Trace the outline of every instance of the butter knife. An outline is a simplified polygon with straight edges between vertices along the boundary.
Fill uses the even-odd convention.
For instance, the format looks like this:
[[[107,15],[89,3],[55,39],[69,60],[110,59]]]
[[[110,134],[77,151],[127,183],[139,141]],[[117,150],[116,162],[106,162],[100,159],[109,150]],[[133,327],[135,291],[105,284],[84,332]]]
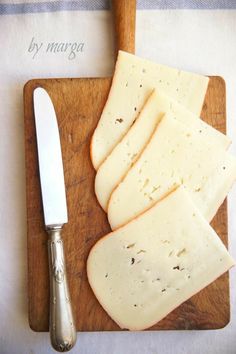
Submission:
[[[38,86],[34,91],[33,96],[38,155],[40,178],[44,217],[45,228],[49,236],[48,243],[49,268],[50,278],[50,310],[49,327],[51,342],[54,349],[60,352],[68,351],[73,347],[76,341],[76,331],[73,316],[69,292],[67,280],[64,254],[62,237],[61,236],[63,225],[68,222],[67,208],[64,177],[63,166],[59,133],[56,115],[53,104],[46,90]]]

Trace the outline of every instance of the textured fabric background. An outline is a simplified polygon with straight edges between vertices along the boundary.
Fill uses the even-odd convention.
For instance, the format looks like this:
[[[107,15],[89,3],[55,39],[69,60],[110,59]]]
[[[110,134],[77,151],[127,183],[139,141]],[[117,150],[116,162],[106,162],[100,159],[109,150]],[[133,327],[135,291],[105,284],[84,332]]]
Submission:
[[[66,11],[74,11],[81,10],[79,11],[90,10],[105,10],[109,9],[109,0],[81,0],[73,1],[69,0],[59,1],[11,1],[13,0],[7,2],[3,1],[0,2],[0,14],[9,14],[32,13],[43,12]],[[137,8],[140,9],[236,9],[236,1],[232,0],[137,0]]]

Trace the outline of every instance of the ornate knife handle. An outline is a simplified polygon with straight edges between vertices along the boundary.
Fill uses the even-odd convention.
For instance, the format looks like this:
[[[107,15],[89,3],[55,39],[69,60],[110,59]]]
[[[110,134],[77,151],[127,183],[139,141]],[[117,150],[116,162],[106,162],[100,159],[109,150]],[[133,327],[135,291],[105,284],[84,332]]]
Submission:
[[[49,261],[50,283],[50,315],[49,326],[51,342],[54,349],[60,352],[64,352],[70,350],[74,345],[76,341],[76,331],[72,311],[67,281],[63,246],[63,242],[61,236],[62,227],[54,227],[47,230],[49,237],[48,245]]]

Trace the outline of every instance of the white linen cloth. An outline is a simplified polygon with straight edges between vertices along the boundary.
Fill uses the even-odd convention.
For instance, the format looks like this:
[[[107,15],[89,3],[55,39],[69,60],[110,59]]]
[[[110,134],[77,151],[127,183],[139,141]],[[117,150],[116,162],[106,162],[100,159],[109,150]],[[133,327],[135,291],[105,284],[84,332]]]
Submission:
[[[0,354],[45,354],[54,352],[50,347],[48,333],[35,333],[28,327],[27,310],[27,260],[26,229],[25,179],[24,161],[23,84],[31,78],[54,77],[106,76],[111,74],[114,62],[111,17],[108,10],[92,11],[64,11],[1,15],[1,4],[22,3],[22,1],[0,1],[0,125],[0,288]],[[219,75],[225,77],[227,90],[227,118],[228,132],[233,140],[231,151],[236,153],[236,66],[235,62],[236,54],[235,40],[236,36],[236,11],[224,9],[219,10],[193,9],[137,10],[136,39],[136,54],[169,65],[204,74]],[[236,354],[236,269],[230,271],[231,287],[231,322],[225,329],[213,331],[171,331],[130,333],[126,332],[107,333],[78,333],[77,345],[70,353],[93,354],[172,354],[196,353],[209,354]],[[229,196],[229,237],[231,254],[236,258],[236,187]],[[73,43],[84,43],[83,50],[69,58],[70,52],[52,53],[46,49],[50,42]],[[151,7],[154,1],[144,1],[139,3],[139,8]],[[41,46],[37,54],[31,50],[36,43]]]

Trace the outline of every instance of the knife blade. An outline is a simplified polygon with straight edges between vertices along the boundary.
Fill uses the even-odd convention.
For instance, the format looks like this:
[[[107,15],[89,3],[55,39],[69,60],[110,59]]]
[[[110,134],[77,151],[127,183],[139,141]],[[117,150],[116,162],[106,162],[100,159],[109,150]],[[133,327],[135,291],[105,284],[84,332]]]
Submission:
[[[76,341],[76,331],[74,323],[67,280],[63,244],[61,234],[63,225],[68,222],[66,197],[62,156],[59,132],[56,115],[53,104],[50,97],[45,89],[39,87],[34,90],[33,97],[37,144],[40,181],[45,226],[49,236],[48,245],[49,265],[50,287],[50,313],[49,326],[51,342],[54,349],[61,352],[70,350],[74,345]]]
[[[66,199],[64,176],[60,140],[59,133],[55,111],[51,100],[47,92],[42,88],[38,88],[34,90],[34,108],[35,118],[39,166],[41,190],[43,203],[44,217],[46,227],[51,227],[57,225],[62,225],[68,222]]]

